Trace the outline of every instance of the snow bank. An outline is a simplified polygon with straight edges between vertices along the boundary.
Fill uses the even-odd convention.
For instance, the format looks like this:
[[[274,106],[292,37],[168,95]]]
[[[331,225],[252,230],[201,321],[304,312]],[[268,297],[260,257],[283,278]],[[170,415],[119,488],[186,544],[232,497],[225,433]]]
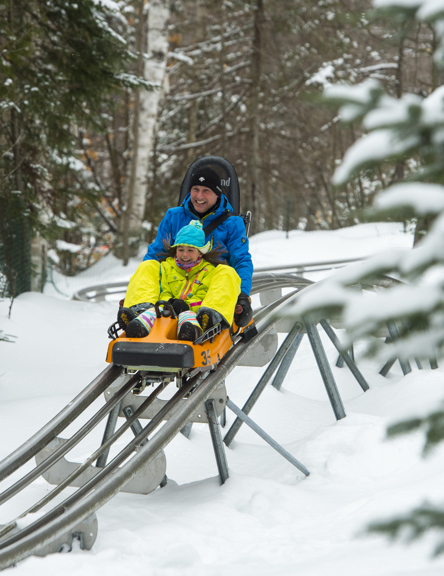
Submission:
[[[16,576],[59,576],[136,573],[148,576],[258,576],[303,574],[307,576],[434,576],[443,572],[444,558],[429,560],[433,537],[407,546],[391,545],[383,538],[361,536],[368,522],[402,512],[426,499],[441,500],[444,480],[443,449],[422,460],[423,436],[419,433],[386,442],[385,431],[387,424],[438,405],[442,398],[442,370],[416,369],[405,378],[396,364],[387,379],[378,375],[379,366],[365,359],[358,363],[371,388],[365,395],[347,369],[332,368],[348,417],[336,422],[308,343],[304,338],[280,393],[268,385],[250,416],[312,472],[307,479],[244,425],[227,454],[231,478],[220,488],[207,425],[194,425],[190,440],[180,435],[166,448],[168,485],[147,496],[120,494],[98,512],[99,532],[93,551],[26,559],[13,569]],[[28,293],[19,297],[13,305],[11,319],[7,318],[8,302],[0,302],[0,320],[3,331],[16,336],[16,344],[0,342],[1,367],[0,372],[0,459],[6,456],[58,412],[103,369],[107,344],[106,327],[115,317],[115,303],[93,304],[61,300],[45,295]],[[274,265],[277,260],[341,258],[346,255],[362,255],[395,245],[407,248],[411,239],[397,226],[365,225],[332,232],[291,232],[288,241],[282,232],[268,232],[251,238],[255,264]],[[228,393],[235,404],[242,406],[263,372],[257,368],[236,368],[227,381]],[[10,501],[0,508],[0,524],[7,522],[49,491],[47,483],[39,478],[18,501]],[[115,265],[112,279],[111,257],[86,274],[92,284],[121,277],[122,268]],[[80,460],[100,442],[103,431],[99,426],[93,438],[76,447],[72,459]],[[321,333],[332,366],[337,354]]]

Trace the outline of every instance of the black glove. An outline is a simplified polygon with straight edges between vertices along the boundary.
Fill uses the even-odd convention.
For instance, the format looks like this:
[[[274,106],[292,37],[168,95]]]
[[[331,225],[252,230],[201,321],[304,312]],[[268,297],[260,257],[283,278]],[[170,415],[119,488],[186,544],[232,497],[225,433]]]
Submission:
[[[189,305],[184,301],[180,299],[170,298],[168,301],[172,306],[177,316],[182,312],[186,311],[190,309]]]
[[[238,299],[235,309],[234,320],[238,327],[244,327],[248,325],[251,320],[253,316],[253,311],[251,307],[251,300],[249,296],[241,292]]]

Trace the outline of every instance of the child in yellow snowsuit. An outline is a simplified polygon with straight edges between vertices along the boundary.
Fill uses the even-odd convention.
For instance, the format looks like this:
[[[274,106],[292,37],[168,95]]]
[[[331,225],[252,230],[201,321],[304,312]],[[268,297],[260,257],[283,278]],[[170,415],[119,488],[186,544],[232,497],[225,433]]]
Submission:
[[[232,269],[228,275],[217,275],[223,279],[212,284],[213,273],[217,265],[222,266],[218,249],[210,251],[210,243],[206,243],[201,221],[195,220],[180,230],[173,246],[165,243],[167,257],[159,264],[160,300],[169,301],[178,316],[178,329],[177,336],[179,340],[195,340],[206,330],[220,322],[223,330],[232,324],[236,304],[240,291],[241,278]],[[126,328],[126,337],[139,338],[148,335],[157,316],[152,306],[129,322]]]

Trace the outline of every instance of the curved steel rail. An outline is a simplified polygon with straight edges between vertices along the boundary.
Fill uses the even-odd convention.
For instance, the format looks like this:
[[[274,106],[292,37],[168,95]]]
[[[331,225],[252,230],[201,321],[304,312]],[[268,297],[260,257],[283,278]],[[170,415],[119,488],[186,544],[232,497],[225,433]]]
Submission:
[[[55,540],[91,515],[115,495],[158,455],[188,421],[190,415],[218,386],[257,342],[267,335],[281,319],[280,311],[287,302],[296,298],[301,289],[309,287],[313,282],[296,274],[270,273],[256,273],[253,282],[252,294],[270,290],[290,288],[290,292],[255,312],[255,320],[258,330],[256,338],[246,343],[239,337],[214,371],[199,383],[200,374],[189,380],[163,407],[135,438],[128,443],[105,467],[79,489],[40,518],[0,543],[0,569],[10,566],[36,552],[43,546]],[[29,440],[0,463],[0,481],[20,467],[45,446],[70,424],[122,374],[123,368],[110,365],[65,408]],[[16,494],[40,474],[61,458],[94,428],[101,419],[112,410],[135,383],[137,375],[125,382],[113,399],[104,406],[64,445],[33,470],[0,495],[0,503]],[[21,515],[18,519],[38,510],[66,487],[72,478],[76,477],[116,441],[136,420],[161,389],[161,384],[119,429],[74,472],[47,495]],[[0,536],[5,535],[18,525],[15,519],[0,530]],[[144,442],[167,416],[165,423],[148,442]],[[196,386],[186,403],[180,402],[184,395]],[[387,277],[381,281],[383,286],[395,280]]]
[[[119,392],[108,402],[83,426],[65,443],[40,464],[12,486],[0,494],[0,505],[11,498],[50,468],[52,465],[63,457],[95,428],[124,397],[134,386],[137,382],[139,376],[135,375],[119,390]]]
[[[95,378],[89,385],[49,422],[43,427],[32,437],[18,448],[6,458],[0,462],[0,481],[6,478],[34,456],[63,430],[70,424],[123,373],[123,368],[118,366],[111,365],[105,368],[100,375]]]
[[[196,384],[199,376],[192,379],[181,389],[176,394],[133,440],[104,468],[93,478],[65,500],[39,519],[0,544],[0,569],[10,566],[32,554],[44,545],[58,538],[106,503],[150,462],[158,455],[187,422],[190,414],[207,398],[226,377],[248,351],[253,346],[268,333],[279,319],[278,314],[279,307],[298,293],[294,292],[284,296],[278,301],[264,308],[259,315],[257,322],[258,336],[247,344],[239,339],[218,365],[216,370],[200,383],[190,396],[186,403],[180,403],[181,398]],[[167,414],[168,418],[161,428],[145,445],[141,446],[141,442],[161,423]],[[40,443],[33,440],[32,450],[24,449],[20,451],[28,454]],[[39,439],[43,434],[36,434]]]
[[[290,292],[255,312],[255,320],[258,330],[256,338],[246,343],[239,337],[214,371],[203,380],[200,374],[194,377],[170,399],[149,423],[106,466],[84,485],[33,523],[0,543],[0,569],[8,567],[36,552],[43,546],[53,541],[87,518],[114,496],[160,453],[187,422],[190,415],[217,387],[256,343],[266,336],[281,319],[280,311],[287,302],[296,298],[301,289],[309,287],[313,282],[294,274],[260,273],[254,276],[252,293],[290,287]],[[4,479],[30,459],[70,424],[124,372],[121,367],[109,366],[82,391],[71,403],[30,439],[0,463],[0,480]],[[0,495],[0,503],[16,494],[40,474],[61,458],[94,428],[97,424],[119,401],[135,383],[137,375],[125,382],[115,397],[104,406],[63,446],[23,478]],[[120,437],[135,421],[161,390],[161,384],[119,429],[74,472],[47,495],[21,515],[18,519],[38,510],[66,487],[71,479],[79,475]],[[0,536],[5,535],[18,525],[15,519],[0,530]],[[167,418],[160,430],[145,443],[148,437],[163,421]],[[397,281],[386,276],[379,284],[386,285]],[[186,403],[180,402],[184,395],[196,386]]]
[[[163,389],[163,385],[161,383],[142,403],[136,411],[126,420],[122,426],[95,451],[76,469],[59,484],[39,501],[15,519],[4,526],[0,531],[0,538],[17,527],[17,521],[32,513],[39,510],[56,496],[74,480],[79,476],[96,460],[116,442],[133,424],[141,415],[146,408],[152,403]],[[90,488],[94,488],[95,482],[88,485]],[[41,463],[45,465],[48,459]],[[121,390],[115,396],[120,395]],[[78,497],[81,493],[76,493]],[[4,541],[0,546],[5,544]]]
[[[321,261],[269,267],[256,268],[253,277],[253,287],[256,279],[263,273],[282,271],[287,276],[293,270],[298,274],[301,281],[308,281],[300,275],[307,272],[312,272],[325,271],[341,267],[351,263],[360,261],[364,258],[347,259],[330,261]],[[95,285],[81,289],[75,292],[73,296],[73,300],[86,301],[101,301],[112,295],[119,294],[124,296],[128,285],[128,281],[121,281],[104,284]]]

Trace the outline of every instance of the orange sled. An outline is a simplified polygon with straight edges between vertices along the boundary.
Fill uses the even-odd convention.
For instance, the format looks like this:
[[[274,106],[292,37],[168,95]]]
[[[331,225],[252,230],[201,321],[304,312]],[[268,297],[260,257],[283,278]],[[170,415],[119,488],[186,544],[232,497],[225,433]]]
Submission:
[[[170,304],[160,300],[155,306],[157,317],[149,335],[143,338],[127,338],[124,332],[109,344],[106,361],[132,370],[178,372],[185,373],[192,369],[209,370],[220,361],[233,344],[232,336],[233,331],[227,329],[220,331],[220,326],[209,330],[200,338],[193,343],[181,341],[176,338],[178,320]],[[235,334],[243,332],[245,337],[249,339],[257,333],[253,321],[248,327],[239,330],[234,324]],[[159,309],[160,304],[164,306],[163,310]]]

